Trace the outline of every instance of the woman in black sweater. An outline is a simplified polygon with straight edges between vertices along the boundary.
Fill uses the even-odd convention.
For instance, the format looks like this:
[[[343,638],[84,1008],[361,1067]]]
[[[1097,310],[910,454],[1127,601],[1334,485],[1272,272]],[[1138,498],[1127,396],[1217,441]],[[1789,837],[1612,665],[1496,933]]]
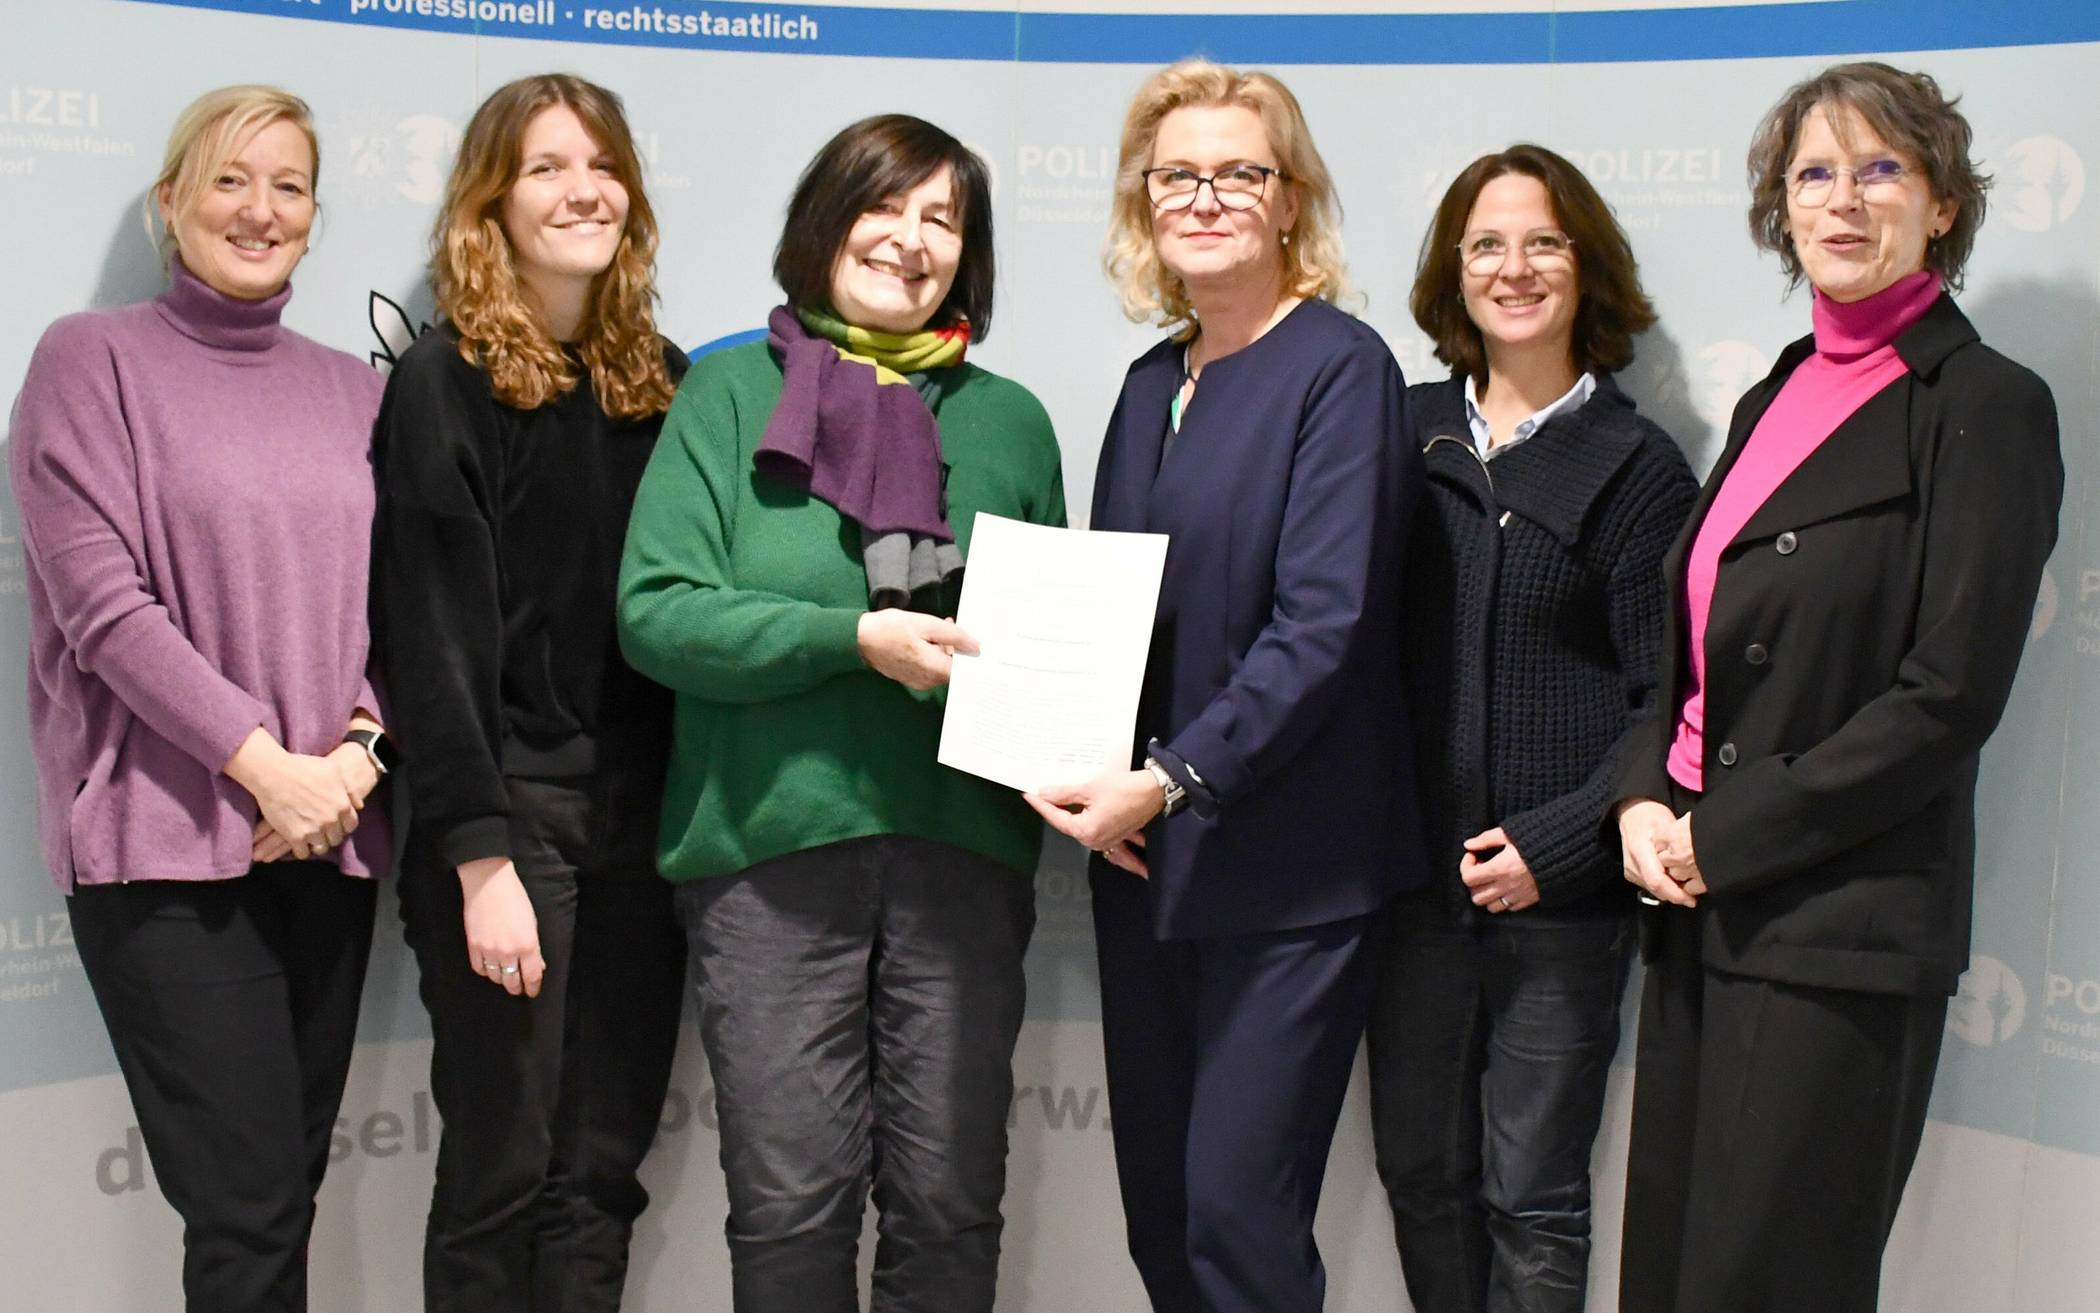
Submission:
[[[654,841],[670,733],[670,695],[622,662],[613,625],[618,564],[634,494],[685,361],[653,328],[655,224],[617,97],[575,77],[548,74],[506,84],[482,105],[466,129],[435,234],[432,281],[444,323],[404,353],[390,378],[379,423],[375,622],[412,801],[401,879],[402,914],[433,1028],[432,1090],[444,1122],[423,1263],[429,1313],[564,1313],[618,1309],[632,1223],[648,1201],[635,1173],[653,1138],[667,1087],[681,1002],[685,950],[666,884],[655,876]]]
[[[1407,682],[1432,883],[1394,905],[1369,1039],[1375,1140],[1411,1298],[1421,1313],[1580,1313],[1587,1285],[1591,1147],[1599,1126],[1630,947],[1631,900],[1605,818],[1630,724],[1652,710],[1665,597],[1659,564],[1692,505],[1697,485],[1675,443],[1635,409],[1607,374],[1632,360],[1632,336],[1654,322],[1628,243],[1601,197],[1573,165],[1539,146],[1518,145],[1470,164],[1442,199],[1420,257],[1411,308],[1453,377],[1410,389],[1408,401],[1430,488],[1406,554]]]

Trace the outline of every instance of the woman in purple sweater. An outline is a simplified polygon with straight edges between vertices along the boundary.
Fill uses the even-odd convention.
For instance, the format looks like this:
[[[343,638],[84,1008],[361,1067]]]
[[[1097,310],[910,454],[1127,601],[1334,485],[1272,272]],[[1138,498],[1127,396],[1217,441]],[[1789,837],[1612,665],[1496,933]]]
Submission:
[[[373,500],[368,457],[381,380],[359,360],[310,341],[279,322],[314,219],[318,149],[307,105],[275,88],[237,86],[206,93],[179,117],[147,204],[165,227],[171,284],[154,302],[63,318],[37,346],[14,415],[10,470],[23,521],[33,651],[29,695],[44,857],[68,902],[81,960],[103,1014],[163,1193],[185,1220],[184,1288],[190,1310],[298,1310],[306,1307],[305,1251],[350,1056],[388,835],[378,811],[363,810],[389,756],[367,672],[366,583]]]

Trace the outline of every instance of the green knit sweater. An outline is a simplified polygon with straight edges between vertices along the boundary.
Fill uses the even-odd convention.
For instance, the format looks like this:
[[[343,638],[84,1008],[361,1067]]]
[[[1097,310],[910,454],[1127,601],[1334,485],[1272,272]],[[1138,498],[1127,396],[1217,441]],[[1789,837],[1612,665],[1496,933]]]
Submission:
[[[1016,792],[936,763],[945,689],[918,695],[863,665],[856,630],[868,598],[857,527],[826,502],[755,471],[752,456],[782,391],[782,370],[763,342],[708,355],[693,365],[677,394],[635,500],[619,582],[619,631],[624,654],[635,668],[676,692],[675,735],[659,843],[660,869],[674,882],[727,874],[774,857],[864,835],[907,834],[951,843],[1032,873],[1040,847],[1041,823]],[[1059,449],[1046,411],[1022,386],[967,364],[953,370],[937,409],[951,521],[966,557],[977,511],[1061,527],[1066,520]]]

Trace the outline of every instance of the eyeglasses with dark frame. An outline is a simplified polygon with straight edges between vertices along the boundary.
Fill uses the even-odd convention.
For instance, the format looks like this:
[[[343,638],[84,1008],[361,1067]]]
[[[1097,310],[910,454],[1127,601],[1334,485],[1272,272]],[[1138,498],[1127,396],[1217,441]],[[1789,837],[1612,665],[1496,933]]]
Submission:
[[[1251,210],[1261,203],[1270,177],[1287,182],[1290,177],[1279,168],[1250,163],[1241,163],[1222,168],[1212,175],[1200,175],[1189,169],[1177,167],[1159,167],[1143,171],[1148,197],[1155,208],[1164,211],[1177,211],[1192,207],[1201,188],[1209,184],[1220,208],[1238,211]]]
[[[1555,229],[1539,229],[1525,233],[1516,245],[1527,265],[1534,268],[1565,267],[1573,263],[1575,241],[1565,233]],[[1506,262],[1510,246],[1509,239],[1501,232],[1485,231],[1470,234],[1457,246],[1466,272],[1477,277],[1488,276],[1498,273]]]
[[[1805,206],[1822,205],[1833,192],[1839,175],[1847,176],[1852,180],[1854,191],[1862,195],[1900,183],[1910,172],[1899,160],[1882,157],[1857,166],[1817,164],[1806,165],[1792,171],[1787,177],[1787,187],[1796,202]]]

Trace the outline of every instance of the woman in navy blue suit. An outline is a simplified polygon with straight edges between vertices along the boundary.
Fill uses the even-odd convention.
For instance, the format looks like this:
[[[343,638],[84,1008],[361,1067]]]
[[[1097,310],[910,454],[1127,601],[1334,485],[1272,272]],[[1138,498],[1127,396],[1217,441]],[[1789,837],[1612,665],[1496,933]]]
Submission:
[[[1367,941],[1374,915],[1400,887],[1422,879],[1398,677],[1397,548],[1422,477],[1417,448],[1404,431],[1402,374],[1377,334],[1333,306],[1344,290],[1332,186],[1294,97],[1275,79],[1190,60],[1160,72],[1139,91],[1124,125],[1108,265],[1130,314],[1171,334],[1131,367],[1104,442],[1093,500],[1093,527],[1171,535],[1130,769],[1032,798],[1049,823],[1090,847],[1112,1124],[1132,1255],[1160,1313],[1311,1313],[1321,1306],[1325,1279],[1311,1230],[1328,1151],[1373,988]]]

